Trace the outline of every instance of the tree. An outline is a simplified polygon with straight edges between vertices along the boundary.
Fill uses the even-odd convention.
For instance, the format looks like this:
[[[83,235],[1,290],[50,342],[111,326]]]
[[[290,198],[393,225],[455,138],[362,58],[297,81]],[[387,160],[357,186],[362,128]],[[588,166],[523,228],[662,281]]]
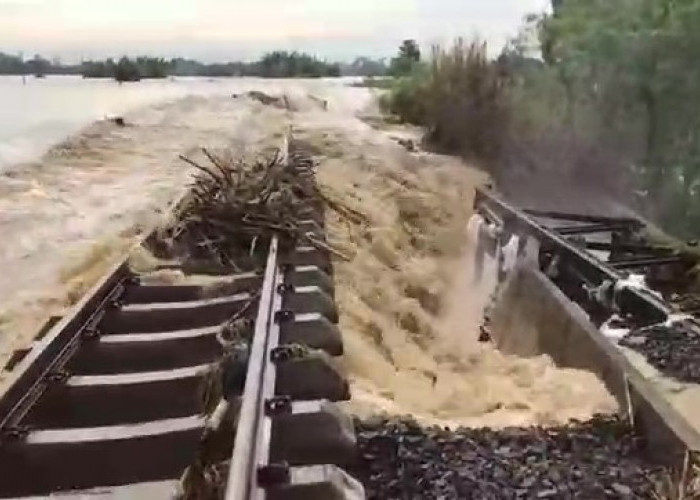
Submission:
[[[646,204],[654,207],[654,212],[647,214],[683,233],[691,230],[688,220],[700,221],[700,201],[696,201],[700,192],[700,116],[696,104],[700,99],[700,53],[696,50],[700,43],[700,0],[554,0],[552,14],[539,19],[537,25],[543,58],[564,89],[567,126],[581,139],[597,145],[599,149],[614,151],[636,182],[639,189],[647,193]]]
[[[51,64],[48,60],[43,58],[37,54],[30,60],[26,64],[28,71],[29,71],[38,77],[43,77],[47,73],[51,66]]]
[[[399,48],[399,52],[398,56],[392,59],[390,67],[390,74],[396,77],[405,76],[411,73],[416,64],[420,62],[421,58],[421,53],[417,43],[415,40],[404,40]]]
[[[402,44],[399,49],[399,57],[403,59],[409,60],[415,62],[419,62],[421,57],[420,50],[415,40],[405,40]]]
[[[21,74],[25,73],[25,65],[23,62],[21,57],[9,55],[4,53],[0,52],[0,74]]]
[[[117,64],[114,70],[114,78],[119,82],[139,81],[142,78],[137,64],[126,57],[122,57]]]
[[[301,77],[305,78],[336,77],[340,75],[340,67],[336,64],[331,64],[306,54],[296,52],[276,51],[267,54],[256,64],[257,72],[260,76],[272,78],[278,78]]]

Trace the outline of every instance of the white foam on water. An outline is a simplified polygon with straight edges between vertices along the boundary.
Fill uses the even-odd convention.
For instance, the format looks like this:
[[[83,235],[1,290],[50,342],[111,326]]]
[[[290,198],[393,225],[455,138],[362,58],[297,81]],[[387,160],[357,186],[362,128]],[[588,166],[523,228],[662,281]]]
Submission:
[[[683,313],[673,313],[669,315],[668,314],[667,318],[663,324],[665,327],[669,328],[676,325],[676,324],[681,323],[687,321],[691,321],[695,319],[692,315],[687,314]]]
[[[484,218],[480,214],[476,213],[470,217],[467,227],[467,234],[468,240],[471,244],[475,245],[478,240],[479,236],[481,232],[481,228],[484,223]]]
[[[540,245],[539,241],[535,238],[530,236],[526,236],[525,242],[521,251],[520,257],[523,263],[530,265],[539,266],[539,259]]]
[[[616,315],[612,315],[607,321],[602,324],[599,330],[602,334],[612,341],[617,343],[630,332],[629,328],[623,328],[611,326],[612,323],[621,321],[620,317]]]
[[[508,273],[515,268],[518,258],[518,251],[520,243],[520,238],[516,235],[512,235],[510,239],[507,244],[503,248],[503,272]]]
[[[645,276],[642,274],[630,273],[627,277],[619,280],[615,284],[615,292],[618,292],[623,289],[628,289],[640,291],[651,295],[659,299],[663,298],[662,294],[648,287]]]
[[[236,154],[257,151],[270,144],[288,125],[286,111],[245,99],[235,99],[225,95],[211,97],[193,96],[141,108],[123,115],[128,126],[121,127],[110,121],[98,121],[50,148],[44,155],[25,164],[14,164],[5,172],[0,172],[0,232],[6,244],[0,244],[0,269],[4,275],[0,285],[0,361],[34,335],[49,314],[64,314],[64,308],[75,301],[138,237],[140,232],[158,222],[168,202],[181,194],[191,178],[191,168],[177,157],[182,154],[198,161],[206,161],[201,151],[202,145],[217,154],[235,150]],[[227,84],[249,86],[255,82],[231,80]]]

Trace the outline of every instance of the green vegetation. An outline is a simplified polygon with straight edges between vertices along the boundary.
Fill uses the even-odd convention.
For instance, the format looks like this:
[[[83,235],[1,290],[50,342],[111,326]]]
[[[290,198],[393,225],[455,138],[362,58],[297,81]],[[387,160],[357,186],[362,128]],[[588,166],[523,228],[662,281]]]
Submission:
[[[26,72],[24,63],[20,57],[13,56],[0,52],[0,74],[21,74]]]
[[[26,62],[20,57],[0,53],[0,74],[80,74],[86,78],[112,78],[118,81],[138,81],[142,79],[163,78],[170,76],[203,76],[212,77],[253,76],[269,78],[303,77],[310,78],[341,76],[341,65],[324,61],[309,55],[296,52],[275,51],[264,55],[259,61],[247,63],[239,62],[206,64],[193,60],[178,58],[168,60],[160,58],[146,57],[129,58],[123,57],[117,61],[111,58],[103,61],[86,61],[79,65],[61,65],[59,61],[52,63],[38,55]],[[386,68],[383,63],[360,57],[355,63],[342,67],[344,75],[375,76],[385,74]]]
[[[562,123],[587,141],[620,155],[619,170],[631,178],[658,220],[676,233],[696,236],[700,231],[700,202],[698,190],[700,182],[700,54],[697,50],[700,39],[700,0],[656,0],[615,2],[567,0],[555,2],[553,15],[530,19],[541,43],[543,57],[562,91],[563,110]]]
[[[429,139],[434,145],[478,159],[498,177],[523,168],[550,177],[559,176],[567,182],[607,190],[679,236],[700,236],[700,54],[700,0],[553,0],[553,14],[528,17],[519,36],[510,43],[497,60],[487,59],[484,44],[458,41],[450,50],[434,49],[430,62],[414,64],[409,74],[396,79],[392,91],[383,98],[384,107],[407,121],[427,126]],[[397,60],[406,54],[403,48]]]
[[[34,55],[33,58],[25,61],[22,57],[10,55],[0,52],[0,75],[5,75],[34,74],[38,76],[42,76],[49,73],[58,74],[70,73],[72,68],[65,67],[57,65],[38,55]]]
[[[421,58],[421,53],[417,43],[415,40],[405,40],[400,47],[398,56],[392,59],[389,71],[390,76],[399,77],[409,75],[418,64]]]
[[[164,78],[169,75],[170,63],[164,59],[140,57],[133,60],[123,56],[116,64],[111,58],[104,61],[87,61],[82,64],[82,75],[86,78],[113,78],[119,82],[138,81],[142,79]]]
[[[307,78],[330,77],[336,77],[340,76],[340,68],[338,64],[330,64],[308,55],[295,52],[276,51],[267,54],[258,62],[253,65],[255,76],[259,76],[269,78],[279,78],[298,77]]]
[[[449,51],[436,47],[432,51],[430,62],[414,66],[410,75],[396,79],[391,92],[383,97],[381,103],[384,109],[409,122],[426,126],[428,142],[441,150],[460,153],[466,157],[489,163],[499,158],[501,141],[507,128],[508,116],[502,73],[497,65],[488,60],[486,53],[486,44],[476,40],[468,43],[460,38]]]

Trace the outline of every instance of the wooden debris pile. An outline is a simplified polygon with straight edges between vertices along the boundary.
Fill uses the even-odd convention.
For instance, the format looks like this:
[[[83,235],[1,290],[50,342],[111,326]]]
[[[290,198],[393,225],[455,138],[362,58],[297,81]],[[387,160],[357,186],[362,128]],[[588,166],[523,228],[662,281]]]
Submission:
[[[278,150],[268,159],[261,159],[249,164],[241,160],[227,164],[203,148],[208,164],[203,165],[181,155],[181,159],[197,169],[190,196],[176,210],[174,222],[160,231],[159,240],[166,245],[171,256],[214,261],[221,266],[239,269],[245,266],[246,257],[258,260],[266,254],[268,244],[273,234],[277,234],[283,249],[298,245],[311,245],[334,252],[327,244],[300,226],[299,222],[312,217],[313,211],[308,208],[321,203],[323,198],[316,187],[314,175],[315,164],[311,161],[302,161],[285,151]]]

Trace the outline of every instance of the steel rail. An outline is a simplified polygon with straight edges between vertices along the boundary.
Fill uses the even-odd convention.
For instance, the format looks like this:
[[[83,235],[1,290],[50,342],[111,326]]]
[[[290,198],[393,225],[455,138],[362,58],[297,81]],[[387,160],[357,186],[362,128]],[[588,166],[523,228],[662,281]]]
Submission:
[[[624,275],[610,266],[570,242],[564,237],[551,230],[544,227],[524,212],[513,207],[492,193],[477,188],[474,203],[475,208],[480,212],[488,216],[489,211],[495,213],[503,222],[503,226],[507,232],[532,235],[542,243],[547,244],[553,251],[570,264],[593,286],[599,286],[606,281],[615,284],[622,282]],[[649,324],[664,322],[672,312],[671,308],[662,301],[652,295],[632,287],[623,287],[619,289],[617,304],[624,313],[632,313],[639,317]]]
[[[274,383],[274,376],[270,377],[268,371],[273,364],[269,362],[270,351],[278,339],[279,326],[275,324],[274,312],[279,306],[277,287],[281,273],[278,263],[278,237],[273,237],[268,255],[254,331],[253,341],[251,346],[245,385],[229,471],[226,496],[226,500],[248,500],[256,488],[254,477],[261,454],[262,441],[261,422],[264,418],[264,409],[265,397],[270,390],[274,391],[274,387],[269,387],[270,382]]]
[[[546,218],[557,220],[573,221],[591,223],[596,223],[619,224],[625,225],[631,228],[641,228],[642,226],[641,222],[635,219],[627,217],[619,217],[597,216],[569,213],[554,211],[548,211],[533,209],[521,209],[522,212],[530,216]]]
[[[282,298],[281,287],[283,279],[281,267],[278,261],[279,241],[276,235],[271,240],[263,280],[246,375],[246,379],[236,431],[225,496],[226,500],[248,500],[252,498],[264,498],[264,491],[257,486],[257,475],[259,467],[266,465],[269,452],[271,421],[265,414],[265,401],[274,396],[276,373],[275,365],[271,361],[271,352],[279,343],[279,325],[275,314],[282,309]],[[280,161],[285,165],[289,165],[289,136],[285,136]]]

